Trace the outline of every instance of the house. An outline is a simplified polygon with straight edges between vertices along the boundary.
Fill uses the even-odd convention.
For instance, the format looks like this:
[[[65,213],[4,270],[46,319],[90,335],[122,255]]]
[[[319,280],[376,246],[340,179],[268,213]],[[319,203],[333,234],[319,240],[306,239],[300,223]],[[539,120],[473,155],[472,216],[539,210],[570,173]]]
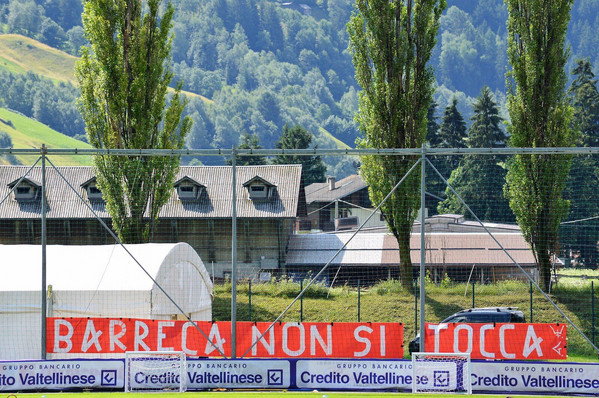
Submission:
[[[373,208],[369,198],[368,186],[359,175],[351,175],[338,181],[332,176],[328,176],[326,183],[313,183],[306,187],[307,216],[302,219],[300,228],[305,230],[328,231],[351,229],[356,229],[372,214]],[[364,226],[366,228],[387,226],[380,212],[371,217]]]
[[[491,235],[479,224],[465,220],[463,216],[455,215],[443,215],[428,218],[425,222],[425,264],[428,275],[435,282],[439,282],[447,276],[453,281],[484,283],[507,279],[527,279],[521,269],[536,278],[536,266],[534,255],[517,226],[504,224],[485,224]],[[323,279],[329,282],[356,284],[359,278],[363,284],[373,283],[379,280],[399,278],[400,256],[397,241],[394,236],[385,230],[375,231],[371,230],[357,233],[348,231],[328,233],[299,234],[291,237],[288,248],[286,268],[290,274],[305,275],[314,275],[330,262],[328,269],[323,275]],[[416,278],[419,273],[420,261],[420,224],[415,223],[410,240],[410,255],[413,266],[412,278]],[[504,247],[509,255],[500,248]]]
[[[258,278],[261,272],[278,274],[284,264],[288,239],[294,232],[297,217],[305,214],[305,200],[301,180],[301,165],[236,166],[237,261],[239,278]],[[182,166],[176,178],[171,197],[159,213],[159,221],[151,238],[152,243],[167,243],[186,242],[196,250],[213,277],[224,278],[231,273],[232,249],[232,166]],[[95,215],[110,226],[110,219],[102,193],[97,186],[93,167],[70,167],[46,168],[47,224],[47,244],[71,245],[113,244],[114,240]],[[35,167],[28,174],[29,166],[0,166],[0,244],[39,244],[41,240],[41,167]]]

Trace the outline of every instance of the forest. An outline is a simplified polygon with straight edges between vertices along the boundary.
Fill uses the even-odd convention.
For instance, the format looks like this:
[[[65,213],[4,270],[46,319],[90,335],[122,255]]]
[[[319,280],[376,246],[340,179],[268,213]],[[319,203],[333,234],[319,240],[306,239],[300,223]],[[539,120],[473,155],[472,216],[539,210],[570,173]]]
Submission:
[[[239,144],[243,133],[256,135],[256,144],[264,148],[274,148],[286,124],[301,126],[315,136],[311,144],[323,148],[353,146],[360,133],[353,118],[357,110],[359,89],[354,78],[354,70],[348,50],[347,22],[352,12],[353,0],[304,0],[287,2],[270,0],[170,0],[175,7],[171,68],[175,75],[173,82],[182,81],[184,90],[202,95],[207,100],[191,99],[185,112],[195,121],[186,143],[188,148],[229,148]],[[432,125],[441,124],[445,112],[454,109],[462,118],[467,129],[472,122],[475,101],[486,85],[503,121],[507,118],[505,102],[507,59],[507,12],[503,0],[450,0],[441,20],[440,31],[432,62],[437,78],[436,107],[430,114]],[[70,84],[58,84],[33,74],[17,74],[0,69],[0,106],[18,111],[70,136],[85,140],[84,124],[76,109],[78,90]],[[86,44],[81,21],[82,0],[0,0],[0,32],[21,34],[77,56],[81,47]],[[566,69],[572,72],[579,58],[587,58],[596,75],[599,22],[599,2],[592,0],[575,0],[568,35],[571,54]],[[329,161],[327,173],[340,178],[355,171],[356,162],[349,160],[339,163]]]

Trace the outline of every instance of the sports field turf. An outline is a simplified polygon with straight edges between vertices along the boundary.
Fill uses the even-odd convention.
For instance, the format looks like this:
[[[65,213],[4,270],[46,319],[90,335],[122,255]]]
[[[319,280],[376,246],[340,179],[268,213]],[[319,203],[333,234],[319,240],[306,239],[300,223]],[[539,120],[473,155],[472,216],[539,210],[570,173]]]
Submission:
[[[217,392],[199,392],[173,393],[131,393],[117,392],[109,393],[105,392],[65,393],[17,393],[12,396],[8,393],[0,393],[0,398],[13,398],[26,397],[49,398],[61,397],[72,398],[130,398],[134,397],[167,398],[224,398],[228,397],[243,398],[255,398],[259,396],[265,396],[268,398],[277,398],[281,397],[294,398],[394,398],[399,397],[403,398],[414,397],[441,397],[446,398],[450,395],[444,394],[419,394],[384,392],[338,392],[316,391],[297,392],[281,391],[222,391]],[[524,395],[514,395],[502,393],[497,395],[483,394],[474,394],[469,397],[479,398],[502,397],[516,398],[519,397],[527,397]],[[549,398],[556,398],[560,396],[535,395],[538,397]]]

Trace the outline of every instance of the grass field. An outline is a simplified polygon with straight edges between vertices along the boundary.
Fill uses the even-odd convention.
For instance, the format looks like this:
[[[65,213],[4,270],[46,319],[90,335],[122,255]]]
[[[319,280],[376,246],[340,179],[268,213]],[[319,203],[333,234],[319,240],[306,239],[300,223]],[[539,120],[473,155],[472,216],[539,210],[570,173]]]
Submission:
[[[0,107],[0,130],[7,132],[12,137],[13,148],[21,148],[25,149],[40,148],[44,144],[49,148],[76,148],[83,149],[92,148],[89,144],[83,142],[67,136],[56,131],[41,123],[27,117]],[[91,165],[91,158],[86,156],[67,155],[51,157],[51,161],[57,166],[70,165],[74,166]],[[34,163],[39,156],[37,155],[20,155],[15,157],[21,164],[30,165]],[[8,164],[10,159],[0,157],[0,164]]]
[[[48,46],[35,40],[21,35],[13,34],[0,34],[0,69],[4,69],[13,73],[24,73],[31,72],[58,82],[62,82],[76,84],[74,69],[75,63],[78,58],[62,51]],[[186,91],[181,92],[190,98],[200,98],[207,103],[213,101],[198,94]]]
[[[85,398],[90,397],[97,398],[101,397],[114,398],[125,398],[145,396],[155,398],[179,397],[190,398],[211,398],[227,396],[233,396],[237,398],[255,398],[258,396],[266,396],[270,398],[286,397],[303,398],[382,398],[399,397],[403,398],[414,397],[443,397],[447,398],[448,394],[419,394],[388,392],[342,392],[316,391],[297,392],[299,391],[237,391],[232,391],[193,392],[179,393],[137,393],[111,392],[113,393],[101,392],[67,393],[18,393],[14,395],[17,397],[34,397],[41,398],[68,397]],[[512,398],[521,397],[525,397],[525,395],[515,395],[502,393],[496,396],[510,397]],[[474,394],[469,397],[482,398],[491,396],[488,394]],[[0,397],[11,396],[6,393],[0,393]],[[546,398],[559,397],[555,396],[542,395]]]
[[[529,283],[517,281],[506,281],[485,285],[477,285],[473,306],[472,287],[463,283],[427,284],[426,322],[438,322],[463,308],[495,306],[517,306],[523,311],[528,322],[551,323],[564,323],[565,319],[559,313],[539,292],[533,292],[531,297]],[[386,281],[360,291],[360,322],[402,322],[404,326],[404,340],[405,358],[409,357],[407,345],[414,336],[416,314],[414,296],[403,290],[398,281]],[[315,285],[308,290],[302,303],[297,302],[281,321],[330,322],[358,322],[358,292],[356,288],[345,286],[336,287],[330,290],[323,285]],[[300,291],[300,284],[289,281],[279,281],[272,283],[251,285],[251,315],[249,303],[249,289],[247,282],[239,284],[237,290],[237,320],[242,321],[273,321],[289,304]],[[592,334],[590,286],[581,287],[567,283],[564,277],[551,294],[564,313],[591,338]],[[597,362],[597,353],[573,328],[568,327],[568,360],[579,362]],[[213,319],[219,321],[230,320],[231,284],[215,285],[215,296],[213,304]],[[595,313],[596,345],[599,341],[598,317]]]

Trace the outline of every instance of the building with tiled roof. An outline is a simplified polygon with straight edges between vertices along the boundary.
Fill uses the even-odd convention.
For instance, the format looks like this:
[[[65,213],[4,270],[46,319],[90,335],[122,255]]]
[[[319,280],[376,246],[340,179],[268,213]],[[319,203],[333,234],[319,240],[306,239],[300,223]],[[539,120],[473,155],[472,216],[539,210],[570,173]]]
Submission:
[[[289,237],[294,233],[297,217],[305,214],[305,200],[301,180],[301,165],[236,166],[237,255],[240,276],[256,277],[260,271],[275,272],[285,263],[285,251]],[[176,178],[169,202],[160,211],[158,224],[152,237],[151,242],[186,242],[196,249],[209,271],[217,277],[225,277],[231,268],[231,235],[233,207],[232,166],[182,166]],[[70,167],[46,168],[47,226],[47,243],[71,245],[102,244],[114,243],[114,238],[106,231],[97,216],[110,226],[110,219],[101,191],[97,188],[93,167]],[[0,166],[0,244],[39,244],[41,234],[41,190],[42,172],[40,167],[31,168],[24,166]]]
[[[368,191],[368,186],[359,175],[350,175],[338,181],[332,176],[328,176],[326,182],[309,184],[306,189],[307,214],[302,223],[303,229],[307,229],[323,231],[330,231],[356,228],[364,222],[374,210],[370,201]],[[386,226],[379,212],[369,219],[365,228]]]

